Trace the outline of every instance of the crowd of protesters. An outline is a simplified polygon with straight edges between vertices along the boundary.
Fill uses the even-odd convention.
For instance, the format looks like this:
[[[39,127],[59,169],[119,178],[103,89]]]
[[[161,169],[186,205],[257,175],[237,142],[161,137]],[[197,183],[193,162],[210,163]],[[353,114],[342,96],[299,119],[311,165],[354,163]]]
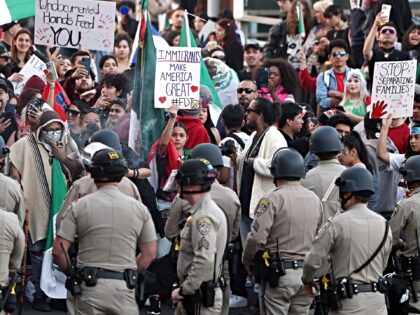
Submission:
[[[169,252],[172,240],[165,237],[164,224],[177,193],[164,188],[172,172],[190,157],[192,148],[202,143],[212,143],[222,148],[224,155],[218,178],[220,183],[236,192],[241,203],[240,239],[245,243],[259,201],[267,191],[275,187],[267,166],[277,149],[287,146],[296,149],[305,161],[306,172],[330,161],[337,170],[355,167],[367,169],[373,175],[375,190],[369,201],[369,208],[389,220],[397,205],[408,192],[401,186],[402,175],[398,172],[407,159],[420,154],[420,92],[415,94],[412,117],[370,119],[372,78],[376,62],[420,59],[420,26],[412,23],[412,12],[407,0],[374,0],[352,1],[348,14],[331,0],[310,1],[304,0],[279,0],[279,23],[271,28],[266,41],[246,38],[229,10],[221,10],[217,17],[208,17],[204,11],[192,10],[191,27],[223,107],[217,123],[210,116],[213,98],[211,90],[201,85],[199,107],[194,109],[180,109],[175,104],[166,110],[166,126],[146,157],[141,147],[129,148],[128,143],[135,66],[130,59],[137,27],[135,3],[130,1],[117,1],[114,50],[108,52],[34,46],[32,19],[1,25],[0,59],[0,133],[11,152],[3,164],[3,172],[20,183],[30,213],[28,250],[32,267],[33,305],[35,309],[48,311],[50,307],[39,281],[51,201],[47,192],[51,190],[51,156],[59,159],[68,187],[85,174],[81,157],[93,134],[101,130],[111,130],[118,135],[118,145],[128,163],[129,171],[126,176],[136,185],[142,201],[151,213],[160,238],[158,251],[161,256]],[[17,96],[13,85],[24,80],[20,71],[33,54],[46,62],[53,61],[57,70],[58,79],[71,103],[65,110],[65,119],[53,111],[55,79],[49,74],[45,81],[36,76],[30,78]],[[332,126],[341,137],[343,149],[327,158],[310,151],[311,134],[321,126]],[[186,8],[174,3],[166,16],[170,24],[159,33],[170,46],[179,46],[182,23]],[[230,307],[247,306],[247,293],[244,287],[248,276],[244,273],[231,283]],[[299,31],[297,6],[302,5],[304,31]],[[158,315],[159,298],[153,295],[150,308]],[[392,4],[389,20],[381,11],[382,4]],[[202,32],[205,23],[213,25],[211,32]],[[420,85],[420,68],[415,82]],[[87,58],[89,62],[88,68],[83,61]]]

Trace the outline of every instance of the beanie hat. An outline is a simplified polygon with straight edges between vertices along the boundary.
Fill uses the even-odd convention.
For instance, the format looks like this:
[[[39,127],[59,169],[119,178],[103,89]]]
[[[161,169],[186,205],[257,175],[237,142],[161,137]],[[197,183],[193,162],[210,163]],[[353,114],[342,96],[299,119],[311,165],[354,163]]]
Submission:
[[[29,88],[33,89],[38,90],[41,92],[44,90],[45,86],[45,82],[38,76],[36,75],[32,75],[25,84],[23,90]]]
[[[46,110],[48,111],[43,112],[40,118],[40,121],[39,126],[43,126],[49,122],[52,121],[59,121],[62,123],[60,116],[54,111],[50,110]]]

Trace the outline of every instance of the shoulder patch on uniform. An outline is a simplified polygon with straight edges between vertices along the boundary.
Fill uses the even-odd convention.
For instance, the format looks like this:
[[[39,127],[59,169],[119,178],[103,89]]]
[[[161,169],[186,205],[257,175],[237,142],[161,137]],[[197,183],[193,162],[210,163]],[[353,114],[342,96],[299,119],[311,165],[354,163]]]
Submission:
[[[317,237],[321,236],[324,232],[325,234],[325,231],[327,231],[331,224],[331,221],[329,220],[327,220],[322,227],[321,227],[316,236]]]
[[[255,211],[255,216],[259,216],[265,213],[265,212],[268,208],[270,204],[270,200],[267,198],[262,198],[259,202],[259,203]]]
[[[198,249],[203,249],[201,248],[209,249],[209,243],[205,238],[204,236],[199,240],[198,245]]]
[[[197,228],[201,235],[202,233],[203,237],[205,235],[209,232],[212,226],[212,221],[207,217],[202,217],[204,218],[199,218],[197,221]]]
[[[254,232],[258,232],[259,226],[259,222],[258,224],[257,220],[254,220],[252,226],[252,228],[256,231]]]

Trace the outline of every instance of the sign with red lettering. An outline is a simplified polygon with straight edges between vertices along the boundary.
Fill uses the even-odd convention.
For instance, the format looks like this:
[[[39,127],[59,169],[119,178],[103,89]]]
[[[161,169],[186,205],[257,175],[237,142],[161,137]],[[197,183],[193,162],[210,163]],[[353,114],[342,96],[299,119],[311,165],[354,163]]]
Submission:
[[[35,28],[34,32],[35,44],[65,47],[78,49],[82,45],[88,49],[107,51],[112,51],[114,42],[115,18],[115,2],[96,1],[86,0],[37,0],[35,3]]]
[[[155,96],[155,108],[168,108],[174,103],[179,104],[180,108],[193,109],[198,107],[200,84],[200,72],[201,52],[200,48],[182,47],[168,47],[164,49],[157,49],[156,54]]]

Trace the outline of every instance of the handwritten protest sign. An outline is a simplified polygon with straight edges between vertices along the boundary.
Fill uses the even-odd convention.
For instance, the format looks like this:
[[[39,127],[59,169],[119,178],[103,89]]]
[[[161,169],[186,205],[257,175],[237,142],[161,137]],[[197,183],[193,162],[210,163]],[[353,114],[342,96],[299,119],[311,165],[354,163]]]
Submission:
[[[36,75],[38,76],[45,81],[46,79],[44,72],[46,68],[46,66],[44,62],[39,58],[35,55],[32,55],[30,58],[20,71],[19,73],[23,75],[23,79],[20,83],[13,82],[14,91],[16,95],[20,95],[22,91],[25,84],[31,76]]]
[[[372,102],[370,114],[370,118],[382,118],[390,114],[395,118],[402,117],[408,117],[412,116],[413,110],[413,102],[415,90],[415,79],[417,67],[417,60],[411,60],[409,61],[400,61],[378,62],[375,63],[372,88]]]
[[[89,49],[108,51],[112,50],[114,41],[115,19],[115,2],[81,0],[37,0],[35,3],[35,44],[66,47],[79,49],[80,44]]]
[[[172,103],[176,103],[182,108],[197,108],[199,99],[200,75],[200,68],[201,52],[199,48],[183,47],[168,47],[164,49],[157,49],[156,57],[155,94],[155,108],[169,108]]]

